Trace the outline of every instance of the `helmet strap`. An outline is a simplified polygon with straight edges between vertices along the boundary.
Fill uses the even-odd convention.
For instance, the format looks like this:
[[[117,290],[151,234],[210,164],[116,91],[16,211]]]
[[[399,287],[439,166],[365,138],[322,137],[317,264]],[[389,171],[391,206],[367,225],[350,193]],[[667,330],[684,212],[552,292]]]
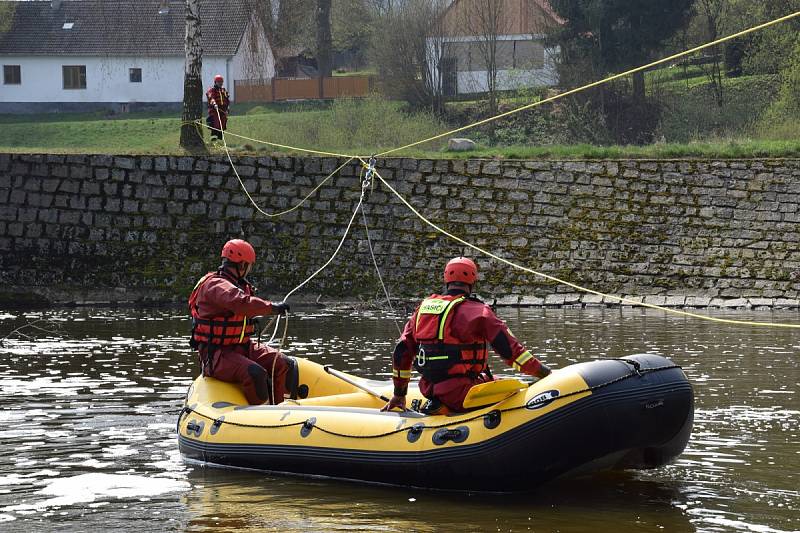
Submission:
[[[242,269],[241,265],[247,263],[238,263],[234,262],[227,258],[223,258],[220,270],[224,270],[228,272],[234,276],[238,279],[243,279],[247,274],[247,272],[242,273]]]

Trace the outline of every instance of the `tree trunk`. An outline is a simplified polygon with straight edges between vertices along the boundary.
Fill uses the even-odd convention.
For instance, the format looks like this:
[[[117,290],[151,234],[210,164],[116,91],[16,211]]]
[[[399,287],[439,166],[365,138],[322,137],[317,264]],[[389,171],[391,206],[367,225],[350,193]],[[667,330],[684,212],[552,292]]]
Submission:
[[[646,97],[645,82],[644,73],[640,71],[633,74],[633,95],[636,102],[640,104],[644,102]]]
[[[332,76],[332,46],[331,23],[331,4],[332,0],[317,0],[316,21],[316,53],[318,65],[318,73],[320,78]]]
[[[202,79],[202,52],[201,29],[199,11],[199,0],[186,0],[185,68],[183,107],[180,146],[188,151],[195,152],[205,150],[201,126],[194,124],[194,122],[201,119],[203,90]]]
[[[489,96],[489,109],[491,114],[496,114],[498,110],[497,85],[497,76],[498,72],[497,59],[496,55],[497,53],[498,40],[493,36],[488,44],[488,56],[489,60],[487,64],[487,85]]]

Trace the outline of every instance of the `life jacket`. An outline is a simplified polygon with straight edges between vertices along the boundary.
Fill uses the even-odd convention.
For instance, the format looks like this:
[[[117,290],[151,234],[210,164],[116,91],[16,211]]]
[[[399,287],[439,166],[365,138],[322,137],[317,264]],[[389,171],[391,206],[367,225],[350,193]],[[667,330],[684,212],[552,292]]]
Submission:
[[[475,377],[487,369],[487,342],[464,343],[452,334],[452,322],[455,309],[470,298],[465,295],[434,295],[424,299],[419,308],[414,325],[414,337],[419,347],[413,366],[431,383],[437,383],[456,376],[468,376]]]
[[[210,112],[214,111],[214,107],[211,102],[212,100],[216,101],[220,111],[227,112],[230,100],[228,91],[224,88],[218,88],[214,85],[206,92],[208,110]]]
[[[192,319],[192,327],[190,344],[194,349],[201,345],[214,346],[220,346],[246,344],[250,343],[250,336],[255,333],[255,323],[243,315],[235,315],[228,313],[210,317],[201,317],[198,310],[197,301],[200,288],[209,280],[216,276],[222,277],[230,280],[229,276],[221,272],[210,272],[201,278],[195,286],[189,298],[189,306]],[[252,293],[251,286],[247,282],[241,289],[247,296]]]

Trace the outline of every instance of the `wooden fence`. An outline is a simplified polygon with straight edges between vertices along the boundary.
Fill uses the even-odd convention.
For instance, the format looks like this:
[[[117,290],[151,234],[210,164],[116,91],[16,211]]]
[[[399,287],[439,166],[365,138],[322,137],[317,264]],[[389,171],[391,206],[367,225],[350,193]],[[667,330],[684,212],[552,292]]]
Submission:
[[[368,95],[373,87],[373,78],[366,76],[348,76],[344,77],[319,78],[311,79],[285,79],[279,78],[247,80],[234,80],[234,95],[236,103],[249,102],[266,102],[311,99],[332,99],[346,97],[363,97]]]

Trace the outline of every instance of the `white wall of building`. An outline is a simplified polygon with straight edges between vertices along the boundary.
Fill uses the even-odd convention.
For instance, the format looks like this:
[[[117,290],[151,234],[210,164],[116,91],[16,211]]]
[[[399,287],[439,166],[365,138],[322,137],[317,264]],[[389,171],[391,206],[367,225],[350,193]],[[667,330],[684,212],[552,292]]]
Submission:
[[[21,85],[4,85],[0,79],[0,102],[136,103],[141,102],[181,102],[183,98],[184,57],[76,57],[0,56],[0,65],[21,65]],[[214,74],[220,73],[226,77],[226,87],[236,74],[230,67],[229,58],[205,56],[203,60],[203,87],[212,86]],[[86,89],[64,89],[62,71],[63,65],[86,65]],[[129,78],[129,68],[142,68],[142,83],[132,83]]]
[[[559,81],[556,65],[556,61],[560,51],[558,47],[553,48],[544,48],[544,67],[536,69],[497,70],[497,90],[511,90],[529,87],[556,86]],[[488,71],[459,71],[457,75],[457,94],[468,94],[488,91]],[[432,78],[436,79],[441,74],[436,72],[436,64],[435,57],[442,47],[442,42],[474,42],[480,40],[476,37],[449,37],[445,38],[429,38],[427,43],[429,60],[428,68]],[[530,39],[543,40],[545,36],[517,35],[498,36],[498,40],[526,40]]]
[[[545,64],[543,68],[528,70],[519,69],[511,70],[497,70],[496,90],[514,90],[529,87],[555,86],[559,80],[553,56],[555,50],[545,49]],[[482,92],[488,91],[488,71],[466,71],[457,73],[458,81],[458,94]]]

